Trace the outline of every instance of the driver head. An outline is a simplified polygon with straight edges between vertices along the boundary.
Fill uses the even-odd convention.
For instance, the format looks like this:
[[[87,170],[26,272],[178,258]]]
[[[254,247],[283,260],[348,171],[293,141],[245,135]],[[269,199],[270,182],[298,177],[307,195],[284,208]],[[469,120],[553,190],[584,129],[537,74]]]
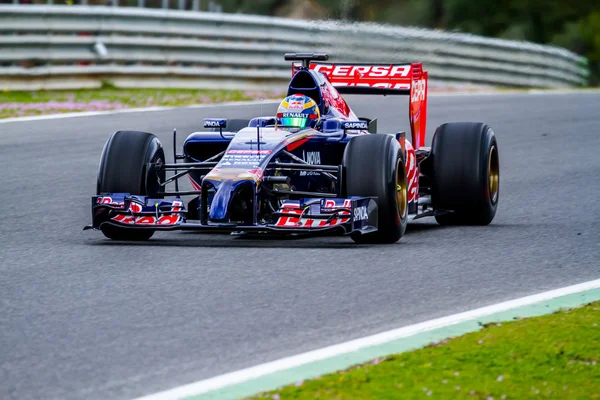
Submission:
[[[309,97],[301,94],[295,94],[285,98],[280,104],[277,111],[277,120],[278,124],[288,127],[293,127],[302,129],[310,127],[315,128],[320,120],[320,113],[319,108],[315,101]]]

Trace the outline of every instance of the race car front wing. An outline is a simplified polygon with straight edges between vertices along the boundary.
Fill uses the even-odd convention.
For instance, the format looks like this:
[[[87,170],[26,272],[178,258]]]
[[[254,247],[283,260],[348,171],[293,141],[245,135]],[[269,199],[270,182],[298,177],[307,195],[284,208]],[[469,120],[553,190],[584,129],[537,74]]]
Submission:
[[[159,231],[186,230],[220,233],[234,232],[292,234],[306,234],[315,235],[329,233],[349,234],[355,232],[364,234],[376,231],[378,218],[376,199],[368,197],[330,198],[323,199],[309,198],[297,200],[285,200],[278,211],[272,214],[275,223],[265,224],[245,224],[233,222],[206,223],[188,221],[186,217],[188,212],[181,199],[154,199],[144,196],[131,195],[127,193],[92,196],[92,223],[83,229],[101,229],[104,224],[130,229],[147,229]]]

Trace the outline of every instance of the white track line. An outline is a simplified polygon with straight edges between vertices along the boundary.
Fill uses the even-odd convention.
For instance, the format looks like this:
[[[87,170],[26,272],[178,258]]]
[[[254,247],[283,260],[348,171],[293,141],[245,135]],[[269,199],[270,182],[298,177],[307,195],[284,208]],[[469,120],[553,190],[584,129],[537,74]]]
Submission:
[[[157,400],[178,399],[201,394],[244,382],[280,371],[285,370],[373,346],[386,343],[417,334],[506,311],[568,295],[594,289],[600,288],[600,279],[545,292],[501,303],[408,326],[323,348],[251,367],[182,386],[161,392],[138,398],[137,400]]]
[[[188,109],[211,108],[230,106],[256,105],[274,102],[279,100],[268,99],[264,100],[257,100],[221,103],[209,104],[201,104],[185,106],[155,107],[137,108],[133,108],[114,110],[100,111],[78,112],[54,114],[35,116],[23,117],[19,117],[0,119],[0,123],[37,121],[40,120],[95,116],[143,112],[153,112],[180,109]]]

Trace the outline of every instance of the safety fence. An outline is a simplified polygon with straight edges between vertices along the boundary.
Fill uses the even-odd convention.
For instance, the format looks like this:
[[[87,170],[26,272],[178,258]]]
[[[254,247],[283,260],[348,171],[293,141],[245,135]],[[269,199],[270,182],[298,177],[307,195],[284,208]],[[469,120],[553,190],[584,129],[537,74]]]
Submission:
[[[105,81],[124,87],[183,87],[265,89],[280,87],[291,75],[290,65],[282,59],[285,52],[327,52],[333,61],[391,63],[395,62],[422,61],[429,72],[432,86],[570,87],[586,85],[588,71],[586,59],[561,48],[524,42],[485,38],[467,34],[383,25],[337,21],[308,21],[238,14],[101,6],[15,5],[0,5],[0,88],[21,89],[96,87]]]

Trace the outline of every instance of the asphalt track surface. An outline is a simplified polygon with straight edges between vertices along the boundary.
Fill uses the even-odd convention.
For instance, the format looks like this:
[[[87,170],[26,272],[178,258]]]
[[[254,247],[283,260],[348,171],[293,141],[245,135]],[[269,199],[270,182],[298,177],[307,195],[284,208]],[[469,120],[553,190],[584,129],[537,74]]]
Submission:
[[[430,97],[429,130],[446,121],[487,121],[497,133],[501,164],[500,206],[494,223],[486,227],[441,228],[431,219],[409,226],[408,234],[397,245],[357,246],[345,237],[277,241],[175,232],[157,234],[145,244],[112,243],[97,232],[81,232],[90,219],[90,197],[94,192],[98,160],[106,139],[117,129],[139,129],[156,133],[171,153],[171,130],[177,126],[181,139],[201,126],[203,116],[241,117],[273,113],[274,105],[175,110],[0,124],[0,399],[128,399],[268,361],[390,329],[600,277],[600,93]],[[406,128],[406,101],[396,98],[349,98],[359,115],[378,116],[380,132]]]

